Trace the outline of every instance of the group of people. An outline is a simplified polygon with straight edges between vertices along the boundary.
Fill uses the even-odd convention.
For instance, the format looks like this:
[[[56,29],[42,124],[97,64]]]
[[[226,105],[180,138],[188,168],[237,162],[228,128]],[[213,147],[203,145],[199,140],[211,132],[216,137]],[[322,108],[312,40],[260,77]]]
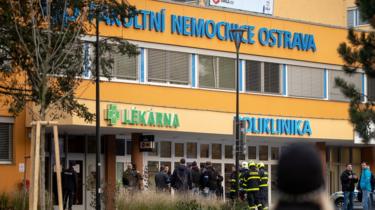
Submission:
[[[213,166],[211,162],[206,162],[205,167],[199,168],[196,161],[191,164],[187,165],[186,161],[183,157],[171,175],[168,174],[169,170],[169,166],[161,166],[160,172],[155,175],[155,182],[156,190],[160,192],[170,192],[171,187],[175,192],[187,195],[191,192],[196,195],[201,195],[207,197],[212,197],[216,196],[219,198],[223,196],[223,188],[222,184],[223,180],[223,176]]]
[[[344,198],[343,207],[344,210],[353,210],[353,205],[355,185],[357,184],[358,194],[358,200],[362,202],[363,210],[368,210],[372,209],[372,197],[371,193],[374,191],[375,185],[375,180],[374,176],[371,172],[367,163],[362,161],[361,165],[362,169],[360,176],[359,176],[353,172],[353,167],[351,163],[346,165],[346,170],[342,172],[340,177],[342,186],[342,190],[344,194]]]
[[[240,171],[239,172],[239,190],[238,194],[242,200],[246,199],[248,203],[248,209],[255,209],[262,210],[268,209],[268,173],[265,167],[264,163],[261,162],[257,164],[253,161],[248,162],[242,162]],[[237,198],[237,174],[234,166],[232,172],[230,179],[230,198],[233,200]]]

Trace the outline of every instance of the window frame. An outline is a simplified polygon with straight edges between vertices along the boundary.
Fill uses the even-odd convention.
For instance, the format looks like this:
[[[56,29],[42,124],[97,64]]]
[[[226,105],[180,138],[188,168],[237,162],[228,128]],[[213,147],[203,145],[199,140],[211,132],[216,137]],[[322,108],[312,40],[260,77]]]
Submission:
[[[0,117],[0,123],[3,124],[8,124],[9,140],[8,148],[9,152],[8,160],[5,159],[1,160],[0,161],[0,165],[6,165],[13,164],[14,160],[14,118],[8,117]]]
[[[164,49],[156,48],[147,48],[144,53],[145,59],[144,64],[145,68],[144,70],[145,74],[145,78],[144,80],[146,84],[158,85],[160,86],[179,87],[186,87],[191,88],[192,86],[192,60],[193,58],[192,53],[184,52],[177,51]],[[165,51],[166,52],[180,53],[187,54],[188,56],[188,84],[179,84],[172,81],[171,83],[170,79],[168,79],[164,82],[154,81],[156,80],[150,81],[149,76],[149,50]],[[166,72],[167,75],[169,75],[169,72]]]

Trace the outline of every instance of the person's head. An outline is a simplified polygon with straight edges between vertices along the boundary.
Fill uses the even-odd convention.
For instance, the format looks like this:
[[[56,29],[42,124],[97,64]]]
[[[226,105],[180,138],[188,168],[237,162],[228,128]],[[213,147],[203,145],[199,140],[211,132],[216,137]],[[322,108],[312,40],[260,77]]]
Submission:
[[[213,164],[209,161],[206,162],[206,167],[211,167],[212,165]]]
[[[231,169],[233,173],[234,172],[236,171],[236,167],[234,166],[233,165]]]
[[[195,161],[192,162],[192,167],[197,167],[197,162]]]
[[[348,171],[352,171],[352,164],[350,163],[349,162],[346,166],[346,168]]]
[[[241,165],[242,168],[244,169],[248,169],[248,163],[245,161],[243,161]]]
[[[315,148],[308,144],[304,143],[296,143],[288,146],[285,151],[281,156],[279,162],[277,174],[278,186],[279,189],[282,194],[293,195],[293,196],[312,193],[319,191],[324,189],[324,180],[322,164],[320,156],[318,152]]]
[[[136,170],[136,164],[134,163],[132,163],[132,169],[135,170]]]
[[[160,167],[160,171],[163,172],[165,169],[164,165],[161,165]]]
[[[168,173],[169,171],[169,167],[167,166],[164,167],[164,172]]]
[[[361,165],[362,167],[362,169],[364,169],[368,168],[368,165],[366,161],[362,161]]]
[[[248,166],[248,167],[252,169],[256,168],[256,163],[254,161],[249,161]]]
[[[133,168],[132,164],[128,164],[127,167],[128,170],[131,170]]]
[[[181,158],[180,161],[180,165],[185,165],[186,161],[184,158]]]

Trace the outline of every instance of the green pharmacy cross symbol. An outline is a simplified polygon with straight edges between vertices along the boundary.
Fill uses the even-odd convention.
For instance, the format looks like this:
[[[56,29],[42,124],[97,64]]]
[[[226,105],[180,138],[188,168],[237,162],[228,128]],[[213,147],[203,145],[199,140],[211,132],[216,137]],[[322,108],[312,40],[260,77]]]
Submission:
[[[117,105],[111,104],[110,105],[109,103],[108,108],[106,111],[106,121],[107,119],[110,125],[115,125],[120,118],[120,113],[117,108]]]

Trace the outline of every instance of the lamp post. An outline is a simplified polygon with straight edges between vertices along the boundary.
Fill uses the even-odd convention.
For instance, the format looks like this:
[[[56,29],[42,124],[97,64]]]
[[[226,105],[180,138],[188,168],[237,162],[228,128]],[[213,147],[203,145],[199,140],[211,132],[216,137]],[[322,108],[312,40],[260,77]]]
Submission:
[[[101,162],[100,158],[101,148],[101,144],[100,123],[100,79],[99,52],[99,25],[100,19],[99,8],[95,8],[96,16],[96,55],[95,53],[96,59],[96,82],[95,80],[96,88],[96,203],[96,210],[100,210],[101,208],[101,189],[100,182]]]
[[[239,59],[239,51],[242,41],[243,34],[245,30],[243,29],[233,29],[229,31],[233,36],[236,49],[236,109],[235,126],[236,130],[235,135],[236,146],[235,153],[235,157],[236,177],[236,197],[239,198],[239,149],[240,151],[239,134],[240,130],[239,125],[239,73],[239,64],[240,66]]]

